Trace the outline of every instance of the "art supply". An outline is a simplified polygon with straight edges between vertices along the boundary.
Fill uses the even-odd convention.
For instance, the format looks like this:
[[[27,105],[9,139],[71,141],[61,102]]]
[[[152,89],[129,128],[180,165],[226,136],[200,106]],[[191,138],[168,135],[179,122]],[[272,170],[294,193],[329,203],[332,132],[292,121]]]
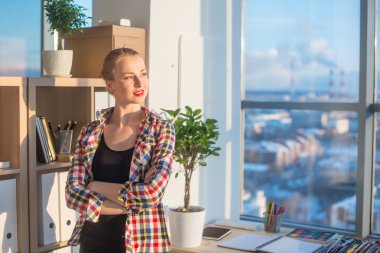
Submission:
[[[274,202],[270,202],[267,206],[267,210],[264,214],[264,228],[265,232],[276,233],[280,232],[281,225],[282,215],[285,211],[284,207],[281,205],[278,209],[277,206]]]
[[[57,148],[58,154],[70,154],[71,150],[72,138],[73,134],[73,130],[60,130],[58,131],[57,132]]]
[[[297,228],[287,234],[287,236],[293,238],[312,242],[321,243],[325,244],[329,242],[334,238],[338,235],[337,234],[332,232],[325,232],[314,230]]]
[[[380,252],[380,241],[373,239],[364,239],[354,238],[346,236],[343,237],[338,239],[333,240],[319,252],[324,253],[344,253],[351,252],[349,253],[371,252]]]

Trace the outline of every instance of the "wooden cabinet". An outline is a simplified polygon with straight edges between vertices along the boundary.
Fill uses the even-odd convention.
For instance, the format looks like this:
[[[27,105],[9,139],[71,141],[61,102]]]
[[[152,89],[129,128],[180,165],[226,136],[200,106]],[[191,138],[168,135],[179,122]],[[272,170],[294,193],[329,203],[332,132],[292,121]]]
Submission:
[[[69,78],[29,78],[28,85],[28,121],[29,185],[30,247],[30,252],[49,252],[67,246],[67,240],[60,240],[62,233],[58,227],[60,221],[55,218],[57,213],[49,216],[49,210],[45,209],[57,205],[55,209],[50,211],[55,212],[62,212],[61,207],[64,189],[63,185],[64,179],[59,179],[58,175],[68,171],[71,165],[69,162],[52,162],[45,164],[38,164],[36,157],[36,116],[43,116],[50,120],[53,128],[57,128],[59,123],[62,127],[70,120],[76,120],[78,123],[74,129],[72,145],[72,150],[74,149],[75,143],[82,127],[94,119],[94,109],[95,91],[105,91],[105,85],[103,80],[99,79]],[[55,228],[53,233],[60,233],[54,235],[57,241],[46,245],[40,245],[39,242],[51,242],[51,240],[40,238],[50,227]],[[47,203],[47,200],[41,201],[38,196],[46,195],[46,191],[55,196],[48,196],[52,202]],[[45,217],[55,220],[47,224],[44,224],[45,231],[41,231],[42,228],[41,221]],[[62,217],[61,213],[57,216]]]
[[[2,193],[0,208],[0,222],[5,224],[0,224],[0,228],[4,229],[2,233],[3,238],[0,238],[1,245],[0,251],[5,249],[14,252],[29,252],[28,217],[28,192],[26,188],[28,183],[27,176],[27,84],[27,79],[20,77],[0,77],[0,162],[9,162],[10,167],[0,169],[0,189],[7,192]],[[14,202],[17,210],[14,210]],[[4,201],[9,204],[4,204]]]
[[[65,38],[65,49],[69,49],[74,51],[72,70],[71,72],[73,77],[90,78],[99,78],[101,73],[102,63],[107,53],[111,50],[116,48],[127,47],[135,50],[145,58],[145,30],[141,28],[127,27],[123,26],[111,25],[109,26],[103,26],[91,27],[83,29],[83,32],[78,32]]]

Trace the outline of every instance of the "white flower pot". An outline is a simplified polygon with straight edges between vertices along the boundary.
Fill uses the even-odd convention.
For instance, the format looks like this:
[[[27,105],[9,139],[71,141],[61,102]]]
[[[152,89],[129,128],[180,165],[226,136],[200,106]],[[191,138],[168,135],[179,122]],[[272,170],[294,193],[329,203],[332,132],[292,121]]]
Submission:
[[[170,239],[172,246],[182,248],[187,248],[198,247],[201,243],[204,224],[205,218],[205,209],[201,207],[195,207],[201,210],[199,211],[186,213],[182,212],[174,211],[175,208],[170,208],[168,213],[169,215]]]
[[[73,50],[48,50],[42,52],[42,59],[44,74],[45,76],[62,77],[68,77],[72,76],[70,74],[72,65],[73,55]]]

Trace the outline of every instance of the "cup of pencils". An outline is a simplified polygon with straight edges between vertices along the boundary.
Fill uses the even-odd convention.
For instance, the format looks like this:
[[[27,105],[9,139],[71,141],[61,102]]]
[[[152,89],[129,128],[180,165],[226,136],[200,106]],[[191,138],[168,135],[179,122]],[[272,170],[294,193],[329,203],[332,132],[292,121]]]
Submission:
[[[274,202],[270,202],[267,206],[267,210],[263,213],[264,215],[264,228],[265,232],[276,233],[280,232],[280,231],[282,216],[285,210],[283,206],[278,207]]]
[[[69,120],[66,124],[64,128],[62,130],[60,124],[58,124],[57,130],[52,131],[55,141],[55,146],[56,152],[60,155],[66,155],[70,154],[71,150],[72,141],[73,135],[73,130],[77,123],[77,121],[75,121]]]
[[[71,146],[73,133],[73,130],[58,130],[58,141],[57,150],[58,154],[70,154],[71,150]]]

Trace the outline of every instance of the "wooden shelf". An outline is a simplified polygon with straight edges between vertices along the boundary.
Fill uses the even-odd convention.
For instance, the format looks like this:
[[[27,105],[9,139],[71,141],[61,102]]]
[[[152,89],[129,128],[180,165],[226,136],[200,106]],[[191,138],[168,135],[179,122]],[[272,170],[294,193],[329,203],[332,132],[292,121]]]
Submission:
[[[37,115],[46,117],[51,123],[54,130],[60,124],[62,128],[68,120],[76,120],[78,125],[74,128],[71,151],[74,150],[76,140],[82,127],[86,125],[94,119],[95,91],[106,89],[103,79],[89,78],[61,78],[43,77],[41,78],[29,78],[28,85],[28,121],[29,183],[29,208],[30,222],[29,226],[30,232],[30,252],[49,252],[67,246],[67,241],[50,244],[45,246],[39,245],[38,240],[38,217],[39,204],[37,196],[39,196],[38,187],[39,177],[43,174],[68,170],[71,166],[71,162],[52,162],[45,164],[38,163],[36,152],[36,119]]]
[[[44,164],[38,164],[36,168],[37,168],[37,172],[42,173],[51,171],[59,169],[63,169],[66,168],[71,167],[71,163],[69,162],[50,162],[52,163]]]
[[[39,86],[60,87],[105,87],[105,85],[104,80],[103,80],[99,78],[77,78],[55,77],[44,77],[36,78],[30,77],[29,80],[29,85],[34,86]]]
[[[28,194],[27,187],[28,183],[27,142],[27,79],[22,77],[6,77],[2,76],[0,79],[0,118],[3,120],[0,120],[0,161],[10,161],[10,168],[0,169],[0,180],[6,180],[12,178],[16,178],[16,193],[14,193],[17,198],[16,204],[17,212],[17,243],[18,247],[17,252],[29,252],[29,237],[28,228],[29,224],[28,205]]]
[[[17,169],[8,168],[4,169],[0,169],[0,176],[15,175],[19,175],[21,173],[21,169]]]
[[[69,242],[65,241],[61,241],[63,242],[58,242],[53,244],[45,245],[39,245],[38,247],[38,251],[36,252],[40,253],[49,252],[57,249],[60,248],[64,247],[68,245],[67,243]]]

